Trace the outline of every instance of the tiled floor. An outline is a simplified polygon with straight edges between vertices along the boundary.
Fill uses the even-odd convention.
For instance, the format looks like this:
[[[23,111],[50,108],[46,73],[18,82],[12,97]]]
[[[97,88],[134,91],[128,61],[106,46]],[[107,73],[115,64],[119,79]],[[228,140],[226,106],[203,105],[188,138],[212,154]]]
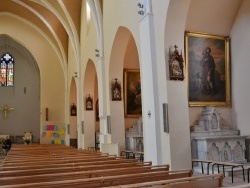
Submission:
[[[226,177],[224,177],[223,182],[223,187],[230,187],[239,188],[244,187],[244,188],[248,187],[250,188],[250,183],[248,183],[246,169],[245,172],[245,182],[243,179],[242,171],[240,170],[237,172],[235,172],[234,179],[234,183],[232,183],[232,178],[230,175],[229,177],[226,171]],[[194,175],[199,175],[202,173],[194,172]],[[196,169],[195,171],[197,171]]]
[[[250,183],[247,182],[247,177],[245,183],[242,178],[243,177],[239,175],[235,177],[234,178],[234,183],[232,183],[231,177],[225,177],[223,181],[223,187],[235,187],[239,188],[245,186],[243,187],[248,187],[250,188]]]

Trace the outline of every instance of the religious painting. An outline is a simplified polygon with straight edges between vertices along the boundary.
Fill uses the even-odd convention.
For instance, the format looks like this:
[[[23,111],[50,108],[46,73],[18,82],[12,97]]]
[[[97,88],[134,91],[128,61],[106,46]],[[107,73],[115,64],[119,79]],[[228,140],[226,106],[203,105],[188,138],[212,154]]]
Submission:
[[[76,116],[77,114],[77,109],[75,104],[73,103],[71,106],[70,110],[71,116]]]
[[[187,85],[189,106],[227,106],[231,105],[230,88],[230,70],[229,47],[229,37],[225,36],[220,36],[201,33],[190,32],[186,31],[185,34],[185,49],[187,68]]]
[[[141,94],[141,88],[140,75],[140,71],[138,70],[124,70],[124,99],[125,113],[125,117],[140,117],[142,114]]]
[[[86,110],[90,111],[93,110],[93,97],[89,96],[91,95],[89,93],[88,96],[86,98]]]
[[[122,97],[121,99],[121,85],[120,80],[119,82],[117,78],[116,77],[112,83],[111,87],[112,101],[121,101]]]
[[[170,80],[182,80],[180,81],[184,80],[184,74],[183,69],[184,65],[183,64],[184,60],[183,62],[182,51],[180,54],[179,51],[176,49],[178,48],[176,45],[174,46],[175,50],[172,52],[170,48],[169,51],[169,66]]]

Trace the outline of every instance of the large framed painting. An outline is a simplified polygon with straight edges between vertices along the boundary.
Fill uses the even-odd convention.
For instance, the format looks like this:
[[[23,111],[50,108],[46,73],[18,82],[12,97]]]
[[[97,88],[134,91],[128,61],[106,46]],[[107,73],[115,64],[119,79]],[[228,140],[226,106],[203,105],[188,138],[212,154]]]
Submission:
[[[231,106],[230,85],[230,74],[229,37],[213,35],[203,33],[191,32],[185,31],[185,53],[186,57],[187,69],[187,80],[188,94],[189,106]]]
[[[125,113],[125,117],[140,117],[142,114],[141,95],[141,87],[140,76],[140,72],[139,70],[131,69],[129,70],[124,70],[124,99]]]

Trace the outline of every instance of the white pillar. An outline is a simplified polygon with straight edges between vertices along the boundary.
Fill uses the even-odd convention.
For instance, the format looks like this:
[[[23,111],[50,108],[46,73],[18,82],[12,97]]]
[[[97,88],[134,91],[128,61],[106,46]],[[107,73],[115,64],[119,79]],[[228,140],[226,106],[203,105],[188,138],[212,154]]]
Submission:
[[[109,134],[108,129],[108,123],[107,104],[107,93],[106,75],[104,58],[103,57],[101,52],[98,60],[97,61],[97,65],[98,83],[98,87],[99,105],[99,109],[100,127],[100,144],[105,143],[105,144],[110,143],[111,143],[111,134]]]
[[[84,134],[82,134],[82,127],[81,123],[83,118],[83,113],[82,109],[83,105],[83,85],[81,81],[82,81],[80,72],[79,70],[77,77],[75,79],[77,87],[76,86],[77,90],[77,142],[78,148],[87,149],[85,148],[84,147]]]
[[[151,1],[147,0],[141,0],[139,5],[139,11],[138,13],[142,16],[139,22],[140,32],[140,42],[141,46],[140,57],[140,68],[142,93],[143,120],[144,148],[144,155],[145,161],[152,161],[153,164],[160,164],[162,161],[161,139],[160,128],[159,104],[158,93],[157,70],[157,63],[155,47],[154,21],[153,15],[151,12]]]

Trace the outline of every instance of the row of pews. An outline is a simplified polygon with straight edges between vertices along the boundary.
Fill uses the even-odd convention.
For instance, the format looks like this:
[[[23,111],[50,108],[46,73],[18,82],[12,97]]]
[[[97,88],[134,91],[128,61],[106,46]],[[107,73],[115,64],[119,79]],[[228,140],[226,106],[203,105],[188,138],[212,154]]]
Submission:
[[[57,188],[61,187],[74,188],[85,188],[112,187],[116,188],[120,187],[127,188],[135,187],[174,188],[194,188],[213,188],[222,187],[223,181],[223,174],[193,176],[192,169],[170,170],[170,165],[154,165],[150,162],[142,162],[135,159],[127,159],[103,153],[77,149],[68,146],[60,145],[14,145],[9,153],[5,158],[0,167],[0,188],[28,188],[32,187],[47,188]]]

